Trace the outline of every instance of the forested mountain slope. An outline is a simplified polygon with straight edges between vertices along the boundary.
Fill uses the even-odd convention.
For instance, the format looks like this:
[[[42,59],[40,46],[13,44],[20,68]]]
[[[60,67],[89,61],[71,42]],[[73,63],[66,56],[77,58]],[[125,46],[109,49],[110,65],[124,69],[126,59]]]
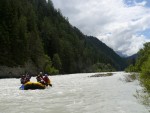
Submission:
[[[63,16],[60,11],[55,9],[51,0],[45,1],[47,0],[0,0],[0,60],[0,66],[18,67],[18,66],[22,67],[26,67],[31,64],[35,67],[34,69],[38,71],[44,71],[50,73],[69,73],[86,72],[103,71],[107,71],[122,70],[126,65],[124,60],[120,57],[110,48],[96,38],[91,36],[87,36],[82,33],[79,29],[71,25],[66,17]]]

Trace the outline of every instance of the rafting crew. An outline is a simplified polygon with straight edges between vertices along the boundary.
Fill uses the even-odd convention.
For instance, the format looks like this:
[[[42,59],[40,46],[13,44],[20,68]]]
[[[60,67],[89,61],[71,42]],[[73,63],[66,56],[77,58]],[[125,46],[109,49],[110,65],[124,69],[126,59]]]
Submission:
[[[42,72],[41,71],[37,77],[36,76],[37,82],[39,82],[47,86],[48,86],[48,85],[52,87],[51,81],[50,80],[47,74],[44,74],[44,77]]]
[[[52,87],[51,81],[50,80],[48,76],[48,74],[44,74],[44,76],[42,72],[40,72],[37,76],[36,78],[37,82],[38,82],[46,86],[51,86]],[[22,75],[20,81],[21,84],[27,84],[25,83],[30,82],[31,76],[28,74],[24,75]]]

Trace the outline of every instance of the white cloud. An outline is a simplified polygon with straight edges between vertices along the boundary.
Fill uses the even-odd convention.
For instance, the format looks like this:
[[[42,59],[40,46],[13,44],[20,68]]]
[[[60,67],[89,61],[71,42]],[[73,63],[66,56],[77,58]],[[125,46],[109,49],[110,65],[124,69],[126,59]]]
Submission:
[[[137,35],[138,33],[139,32],[144,30],[150,28],[150,9],[145,7],[143,6],[145,6],[147,2],[145,1],[138,3],[134,1],[134,4],[131,6],[125,4],[124,0],[100,0],[102,1],[96,0],[53,0],[54,4],[56,8],[60,8],[64,16],[68,17],[71,24],[79,28],[84,34],[89,35],[95,36],[101,40],[116,51],[122,52],[123,54],[127,55],[131,55],[135,53],[142,47],[144,42],[150,41],[144,35],[142,36]]]

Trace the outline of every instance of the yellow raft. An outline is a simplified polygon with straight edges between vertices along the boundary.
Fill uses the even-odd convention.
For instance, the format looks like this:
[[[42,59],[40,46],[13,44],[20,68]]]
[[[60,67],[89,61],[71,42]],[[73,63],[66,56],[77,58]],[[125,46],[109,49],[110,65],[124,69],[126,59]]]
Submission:
[[[28,82],[24,84],[24,90],[33,89],[31,90],[38,89],[45,89],[46,87],[46,86],[38,82]]]

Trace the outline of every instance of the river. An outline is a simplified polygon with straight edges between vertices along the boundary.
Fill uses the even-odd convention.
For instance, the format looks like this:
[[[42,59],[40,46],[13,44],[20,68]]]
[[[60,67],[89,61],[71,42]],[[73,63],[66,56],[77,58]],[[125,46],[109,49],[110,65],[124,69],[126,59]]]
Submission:
[[[86,73],[78,74],[65,75],[55,76],[50,76],[53,86],[52,88],[50,87],[44,90],[19,90],[20,84],[19,79],[0,79],[0,113],[149,113],[147,107],[143,105],[135,98],[136,90],[140,88],[139,83],[137,80],[133,82],[125,82],[124,77],[128,73],[121,72],[117,72],[112,75],[114,76],[104,77],[88,77],[95,73],[91,73],[85,74]],[[36,81],[33,76],[30,81]]]

